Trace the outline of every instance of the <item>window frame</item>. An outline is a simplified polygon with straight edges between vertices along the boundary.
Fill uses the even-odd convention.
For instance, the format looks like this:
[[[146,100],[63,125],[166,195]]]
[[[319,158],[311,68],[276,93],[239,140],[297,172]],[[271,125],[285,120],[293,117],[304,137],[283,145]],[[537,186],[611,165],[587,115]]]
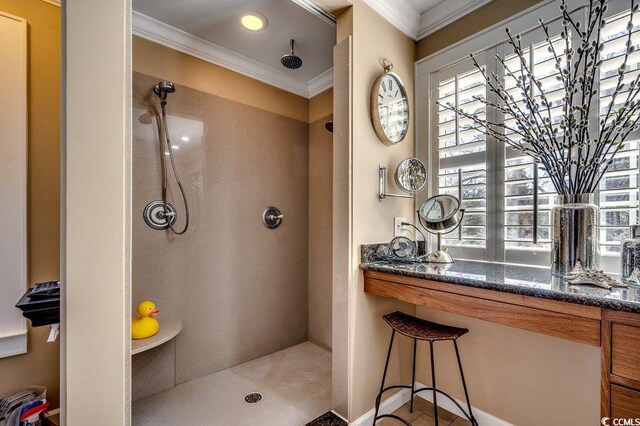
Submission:
[[[27,96],[28,57],[27,36],[27,20],[0,11],[0,25],[7,25],[14,43],[8,45],[11,50],[8,66],[20,66],[15,73],[8,73],[9,86],[16,91],[10,91],[5,96],[5,101],[11,103],[10,112],[5,132],[7,143],[0,147],[0,156],[10,159],[0,171],[0,177],[7,190],[0,193],[0,202],[3,206],[3,222],[0,226],[0,230],[3,236],[3,241],[0,245],[0,269],[4,275],[0,284],[0,358],[27,353],[27,322],[15,305],[27,288],[28,273],[27,268],[27,153],[28,135],[27,117],[28,113]]]
[[[416,197],[416,208],[429,197],[438,193],[438,182],[439,164],[437,139],[438,135],[437,111],[434,99],[436,86],[439,80],[436,76],[443,70],[459,66],[469,60],[469,54],[484,55],[489,58],[497,53],[503,57],[507,38],[503,29],[508,26],[513,34],[524,34],[535,32],[539,27],[538,19],[542,18],[546,22],[558,21],[560,14],[556,0],[546,0],[510,18],[490,27],[447,48],[422,59],[415,64],[416,134],[416,155],[430,167],[430,181],[427,190]],[[505,262],[507,258],[504,239],[505,226],[504,169],[505,164],[504,145],[487,135],[486,140],[486,196],[487,210],[486,233],[486,249],[452,247],[450,251],[454,257],[498,262]],[[545,256],[530,256],[535,250],[509,250],[508,262],[513,263],[535,265],[550,265],[550,256],[548,251],[541,251]],[[611,271],[619,271],[620,257],[612,255],[602,255],[601,260],[601,268]],[[582,21],[587,12],[584,7],[589,4],[583,0],[566,0],[568,9],[584,16],[577,16]],[[609,1],[608,17],[627,10],[629,5],[620,0]],[[487,73],[498,72],[499,64],[495,60],[486,62]],[[496,118],[496,110],[487,109],[487,119],[491,121]],[[431,248],[435,239],[430,237]],[[599,189],[594,195],[599,198]]]

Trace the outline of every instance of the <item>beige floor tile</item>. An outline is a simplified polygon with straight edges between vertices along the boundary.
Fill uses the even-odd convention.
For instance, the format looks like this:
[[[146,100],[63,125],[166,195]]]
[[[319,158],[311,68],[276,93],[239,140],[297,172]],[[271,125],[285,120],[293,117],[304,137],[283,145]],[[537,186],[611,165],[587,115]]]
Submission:
[[[427,414],[423,414],[413,422],[412,421],[412,426],[435,426],[435,419]],[[439,426],[448,426],[448,423],[439,420]]]
[[[464,418],[460,417],[459,417],[449,426],[470,426],[471,424],[469,421]]]
[[[419,417],[423,415],[424,413],[419,410],[416,409],[415,404],[414,407],[414,411],[412,414],[409,410],[409,406],[405,404],[394,412],[393,414],[394,414],[405,420],[406,420],[411,423]]]
[[[416,408],[422,412],[432,417],[434,413],[434,407],[432,403],[423,399],[417,396],[414,400],[414,408]],[[449,424],[455,420],[457,416],[454,414],[440,407],[439,406],[438,413],[439,421]]]
[[[401,425],[401,423],[394,419],[389,418],[385,418],[375,424],[377,425],[375,426],[396,426]]]
[[[264,425],[295,426],[305,424],[331,409],[331,353],[313,344],[307,342],[246,363],[180,384],[170,390],[133,402],[133,426],[196,425],[223,425],[246,426]],[[256,404],[249,404],[244,401],[244,395],[256,391],[261,392],[264,398]]]

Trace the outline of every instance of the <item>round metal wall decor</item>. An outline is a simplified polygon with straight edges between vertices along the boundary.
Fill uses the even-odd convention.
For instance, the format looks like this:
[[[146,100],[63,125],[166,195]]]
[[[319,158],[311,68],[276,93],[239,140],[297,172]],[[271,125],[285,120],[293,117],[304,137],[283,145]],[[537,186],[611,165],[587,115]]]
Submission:
[[[396,73],[392,72],[393,66],[391,62],[386,59],[383,60],[385,72],[376,78],[371,88],[370,103],[372,124],[376,134],[381,141],[388,145],[393,145],[402,141],[405,137],[408,131],[409,125],[409,102],[405,88],[400,78]]]

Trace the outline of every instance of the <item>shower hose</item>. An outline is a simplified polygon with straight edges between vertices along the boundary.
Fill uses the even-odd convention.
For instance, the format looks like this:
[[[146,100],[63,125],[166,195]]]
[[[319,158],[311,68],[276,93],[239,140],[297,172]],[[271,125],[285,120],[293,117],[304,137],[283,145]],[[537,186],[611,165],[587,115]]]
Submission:
[[[181,235],[185,233],[189,226],[189,222],[190,218],[187,198],[177,170],[174,159],[169,133],[167,124],[166,109],[166,100],[161,100],[162,119],[162,123],[168,155],[176,182],[183,198],[185,210],[185,224],[183,229],[179,231],[173,228],[172,217],[176,214],[167,210],[167,200],[168,178],[166,159],[167,155],[162,152],[161,155],[162,183],[162,197],[164,213],[169,228],[175,235]]]

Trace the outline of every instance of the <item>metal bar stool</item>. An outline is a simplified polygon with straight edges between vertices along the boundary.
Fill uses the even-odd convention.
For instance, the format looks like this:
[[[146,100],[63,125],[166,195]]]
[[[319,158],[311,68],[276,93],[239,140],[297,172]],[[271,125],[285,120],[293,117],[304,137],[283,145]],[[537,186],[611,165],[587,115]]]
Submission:
[[[393,328],[384,369],[380,391],[376,398],[375,407],[374,426],[378,420],[386,417],[398,420],[406,425],[411,426],[411,424],[398,416],[391,414],[378,415],[382,395],[387,391],[392,389],[405,388],[411,389],[410,412],[413,412],[414,395],[425,390],[431,390],[433,394],[435,424],[438,425],[437,398],[438,393],[448,398],[458,407],[473,426],[479,426],[473,415],[465,380],[456,339],[469,332],[469,330],[435,323],[414,317],[404,313],[397,311],[383,316],[383,319]],[[468,412],[452,397],[446,393],[436,388],[435,365],[433,347],[434,341],[448,340],[453,341],[460,373],[465,394]],[[384,386],[391,353],[396,332],[414,339],[413,354],[412,385],[402,385]],[[432,378],[432,387],[426,387],[415,390],[415,379],[416,349],[418,340],[428,341],[430,346],[430,358]]]

